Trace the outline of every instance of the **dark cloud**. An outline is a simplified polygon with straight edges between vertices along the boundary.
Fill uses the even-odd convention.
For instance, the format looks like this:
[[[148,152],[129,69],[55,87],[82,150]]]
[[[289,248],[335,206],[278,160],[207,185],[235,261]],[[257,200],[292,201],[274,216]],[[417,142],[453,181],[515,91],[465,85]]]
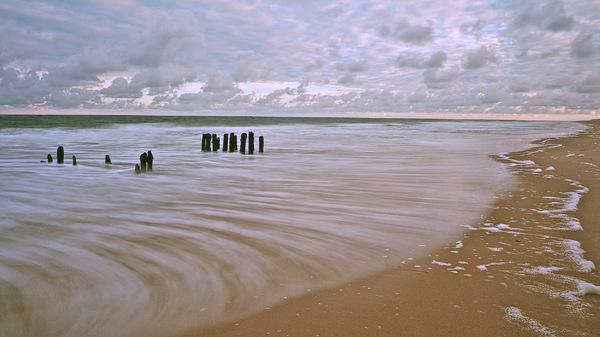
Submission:
[[[468,52],[462,62],[462,66],[466,69],[476,69],[481,68],[491,63],[497,63],[497,60],[494,54],[486,46],[482,46],[478,49],[473,51]]]
[[[259,57],[252,51],[245,52],[239,54],[236,60],[236,66],[234,70],[231,75],[232,79],[237,82],[246,82],[251,81],[268,80],[270,71],[266,65],[262,64]]]
[[[518,15],[514,21],[514,25],[519,28],[523,27],[532,26],[545,30],[556,32],[563,31],[568,31],[572,29],[576,23],[575,18],[571,15],[566,15],[565,12],[564,3],[559,0],[551,0],[544,3],[536,2],[532,2],[527,5],[522,12]]]
[[[265,97],[258,100],[257,103],[262,105],[267,104],[271,105],[276,104],[281,104],[281,98],[286,95],[293,96],[297,95],[297,91],[294,89],[287,87],[283,89],[276,90]]]
[[[228,93],[234,95],[242,92],[238,85],[230,79],[223,76],[219,73],[212,73],[207,79],[206,84],[202,88],[202,92],[207,93],[217,94]]]
[[[124,98],[133,99],[142,97],[142,92],[141,88],[137,87],[131,85],[127,79],[120,77],[115,79],[114,79],[109,87],[100,90],[100,93],[106,97],[117,98]]]
[[[443,70],[435,69],[428,69],[423,72],[423,79],[428,88],[435,89],[444,89],[449,87],[460,77],[461,73],[456,69]]]
[[[593,42],[593,34],[582,33],[577,34],[579,35],[572,41],[571,46],[571,55],[572,55],[578,58],[585,58],[593,56],[597,52],[598,48]]]
[[[582,76],[582,78],[577,81],[573,87],[573,91],[579,93],[595,94],[600,93],[600,72],[596,71],[596,72]]]
[[[485,26],[485,22],[481,19],[479,19],[473,23],[468,23],[461,25],[460,29],[462,33],[474,35],[477,38],[479,38],[484,34],[483,29]]]
[[[339,63],[336,67],[338,70],[343,71],[355,73],[360,73],[368,71],[370,67],[369,63],[365,60],[353,60],[355,61],[351,61]]]
[[[194,14],[190,11],[177,11],[172,14],[159,14],[156,19],[151,28],[134,38],[134,48],[128,61],[133,65],[149,67],[158,67],[167,64],[175,64],[181,66],[194,67],[197,63],[201,61],[205,54],[205,43],[204,36],[201,29],[202,25]]]
[[[356,83],[356,79],[357,77],[355,73],[348,73],[346,74],[338,80],[338,84],[345,85],[351,85]]]
[[[406,67],[418,69],[429,68],[443,68],[444,62],[448,59],[446,53],[442,51],[438,51],[434,53],[427,59],[422,54],[413,52],[414,53],[405,53],[400,55],[396,60],[396,65],[401,68]]]
[[[377,28],[377,31],[380,36],[386,38],[392,38],[403,42],[420,45],[433,39],[434,30],[431,26],[411,25],[405,20],[401,20],[391,27],[387,25],[382,25]]]

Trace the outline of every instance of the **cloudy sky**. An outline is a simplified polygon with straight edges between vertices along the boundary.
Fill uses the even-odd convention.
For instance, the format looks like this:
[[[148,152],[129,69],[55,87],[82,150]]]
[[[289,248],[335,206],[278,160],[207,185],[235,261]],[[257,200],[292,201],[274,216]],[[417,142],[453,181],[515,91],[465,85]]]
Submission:
[[[147,0],[72,0],[40,1],[15,0],[0,2],[0,112],[70,111],[77,109],[84,111],[174,112],[312,114],[344,113],[358,115],[393,113],[538,114],[598,114],[600,103],[600,0],[499,0],[493,1],[453,0],[388,1],[384,0],[345,1],[285,0]]]

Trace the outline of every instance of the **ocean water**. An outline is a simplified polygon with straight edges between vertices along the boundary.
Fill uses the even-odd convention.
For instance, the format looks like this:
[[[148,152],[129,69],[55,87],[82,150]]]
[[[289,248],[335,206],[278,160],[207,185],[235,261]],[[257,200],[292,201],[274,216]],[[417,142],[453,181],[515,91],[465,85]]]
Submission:
[[[452,241],[470,223],[477,221],[491,204],[495,192],[511,184],[511,170],[490,156],[527,148],[533,140],[570,134],[584,129],[581,124],[565,122],[481,121],[305,118],[93,116],[0,116],[0,332],[0,336],[153,336],[177,335],[260,311],[293,296],[334,285],[398,265]],[[255,153],[201,152],[202,134],[248,133],[255,132]],[[141,174],[133,173],[140,154],[150,149],[154,156],[154,171]],[[56,164],[56,147],[65,148],[65,164]],[[265,137],[265,152],[258,154],[258,136]],[[55,163],[45,163],[47,154],[53,154]],[[104,164],[105,154],[109,154],[113,164]],[[75,155],[78,163],[73,167],[70,156]]]

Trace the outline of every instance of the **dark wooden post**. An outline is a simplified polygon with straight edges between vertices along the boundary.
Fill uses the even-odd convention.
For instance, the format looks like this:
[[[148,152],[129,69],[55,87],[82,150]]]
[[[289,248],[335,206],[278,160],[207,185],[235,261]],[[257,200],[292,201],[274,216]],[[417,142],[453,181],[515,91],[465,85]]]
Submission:
[[[235,135],[234,133],[230,133],[229,140],[229,152],[233,152],[237,149],[235,149],[236,145]]]
[[[246,149],[247,134],[242,132],[241,136],[240,148],[240,152],[245,155]]]
[[[203,138],[202,151],[211,151],[211,134],[203,134]]]
[[[228,144],[229,140],[228,136],[229,136],[226,132],[223,136],[223,152],[227,152],[228,150]]]
[[[152,171],[153,167],[153,160],[154,158],[151,151],[148,151],[147,154],[147,169],[148,171]]]
[[[73,166],[76,166],[77,164],[76,157],[74,154],[72,157],[73,162]]]
[[[140,166],[141,172],[146,172],[147,157],[147,153],[144,152],[144,153],[140,155]]]
[[[53,158],[51,154],[48,154],[47,157],[47,162],[49,163],[53,163]]]
[[[107,154],[105,156],[105,164],[112,164],[110,156]]]
[[[259,138],[259,153],[263,153],[264,149],[264,138],[265,137],[261,136]]]
[[[59,164],[63,164],[64,162],[64,150],[63,146],[59,146],[57,149],[57,163]]]
[[[212,142],[213,152],[219,151],[218,150],[219,146],[219,142],[218,138],[216,134],[212,134]]]
[[[141,165],[137,164],[135,166],[135,174],[140,174],[141,172],[140,166]]]
[[[248,134],[248,152],[251,156],[254,152],[254,134],[251,130]]]

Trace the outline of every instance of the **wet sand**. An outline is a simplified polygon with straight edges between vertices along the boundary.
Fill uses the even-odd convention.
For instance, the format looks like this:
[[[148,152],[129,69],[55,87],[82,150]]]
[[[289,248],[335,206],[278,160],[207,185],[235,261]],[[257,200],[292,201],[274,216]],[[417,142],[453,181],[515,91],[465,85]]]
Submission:
[[[425,258],[410,261],[392,270],[331,289],[319,291],[307,291],[305,296],[285,301],[256,315],[198,332],[194,336],[495,336],[597,336],[600,328],[600,276],[594,266],[600,266],[600,121],[587,122],[591,128],[576,136],[539,141],[538,147],[497,159],[507,164],[517,177],[517,184],[499,193],[496,204],[476,224],[465,225],[465,232],[439,251],[431,253]]]

